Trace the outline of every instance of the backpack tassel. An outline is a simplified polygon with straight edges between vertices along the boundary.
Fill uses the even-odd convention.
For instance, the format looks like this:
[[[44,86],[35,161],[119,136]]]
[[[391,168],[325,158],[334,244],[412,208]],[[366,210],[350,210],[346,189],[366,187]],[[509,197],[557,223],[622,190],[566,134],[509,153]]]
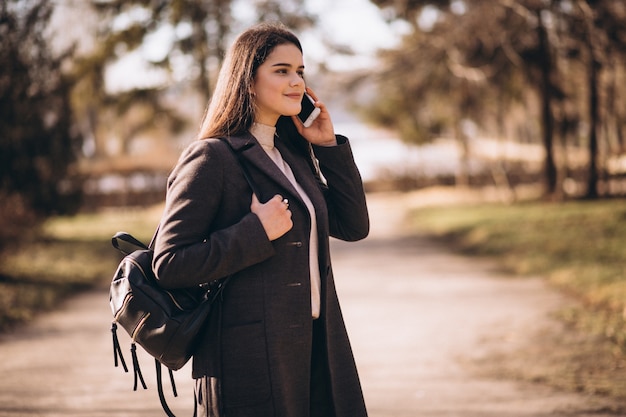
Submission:
[[[144,389],[147,389],[144,379],[142,375],[137,356],[136,351],[136,344],[132,342],[131,347],[131,352],[133,364],[134,376],[134,383],[133,390],[135,391],[137,390],[138,380],[140,380],[142,385]]]
[[[115,367],[118,367],[118,357],[123,367],[125,372],[128,372],[128,369],[124,359],[117,335],[117,324],[113,321],[111,328],[113,344],[114,362]]]

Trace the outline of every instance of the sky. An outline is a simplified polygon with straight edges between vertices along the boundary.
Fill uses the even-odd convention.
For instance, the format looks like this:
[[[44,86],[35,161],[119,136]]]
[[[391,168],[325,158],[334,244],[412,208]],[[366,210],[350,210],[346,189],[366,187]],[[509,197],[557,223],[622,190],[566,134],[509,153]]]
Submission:
[[[397,25],[393,26],[388,25],[383,19],[379,9],[367,0],[308,0],[307,5],[308,10],[320,16],[319,24],[314,33],[302,33],[300,36],[306,56],[316,60],[325,60],[331,70],[340,70],[367,67],[375,64],[374,55],[377,49],[391,47],[397,44],[401,27]],[[338,43],[347,45],[353,48],[356,53],[353,58],[329,56],[318,39],[317,33],[321,33]]]
[[[333,58],[339,70],[348,62],[352,62],[352,65],[359,65],[370,66],[374,64],[373,57],[375,51],[381,48],[390,48],[397,44],[402,28],[396,24],[391,26],[384,21],[378,8],[366,0],[310,0],[310,10],[321,15],[319,31],[332,34],[333,40],[352,46],[357,54],[356,60],[343,60],[339,58]],[[314,47],[314,40],[304,35],[303,43],[308,42]],[[314,50],[310,53],[315,54],[319,52]]]

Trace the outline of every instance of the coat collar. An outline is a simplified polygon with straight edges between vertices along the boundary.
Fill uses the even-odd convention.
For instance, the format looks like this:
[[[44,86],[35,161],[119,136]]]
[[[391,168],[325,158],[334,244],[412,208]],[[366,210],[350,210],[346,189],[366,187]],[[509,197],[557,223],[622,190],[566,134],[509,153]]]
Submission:
[[[224,138],[230,143],[232,147],[246,162],[255,167],[291,195],[288,198],[297,200],[303,203],[299,194],[291,183],[282,172],[270,158],[254,136],[250,132],[239,135]],[[276,140],[275,144],[284,160],[288,163],[295,177],[299,184],[315,204],[314,198],[318,191],[318,186],[314,176],[306,170],[310,170],[308,165],[301,162],[281,140]],[[272,197],[270,196],[263,196],[266,198]]]
[[[250,132],[244,134],[236,136],[227,137],[226,140],[230,142],[232,147],[247,163],[256,168],[291,194],[288,198],[301,200],[299,194],[291,183],[271,159],[256,139]],[[291,165],[288,159],[286,159],[281,149],[278,149],[286,162]],[[271,198],[271,196],[262,196],[266,199]]]

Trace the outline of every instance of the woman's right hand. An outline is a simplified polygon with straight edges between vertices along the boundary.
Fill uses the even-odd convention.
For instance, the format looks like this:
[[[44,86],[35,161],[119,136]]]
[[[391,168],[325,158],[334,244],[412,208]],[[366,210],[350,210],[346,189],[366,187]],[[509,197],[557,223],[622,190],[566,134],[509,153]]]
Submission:
[[[289,231],[294,226],[291,218],[292,214],[286,201],[283,197],[277,194],[271,199],[265,203],[261,203],[253,192],[251,207],[251,211],[257,215],[260,220],[269,239],[272,241],[279,238]]]

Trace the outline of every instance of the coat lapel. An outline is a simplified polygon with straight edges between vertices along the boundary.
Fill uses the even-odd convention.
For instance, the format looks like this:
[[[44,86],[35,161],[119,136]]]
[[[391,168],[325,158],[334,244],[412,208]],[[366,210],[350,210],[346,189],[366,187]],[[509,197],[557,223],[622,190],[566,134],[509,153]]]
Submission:
[[[298,193],[291,183],[271,159],[252,134],[248,133],[240,136],[234,136],[227,138],[235,151],[239,153],[246,162],[255,167],[273,181],[290,194],[289,198],[301,201],[300,197]],[[282,150],[278,149],[282,154]]]
[[[232,136],[227,138],[234,150],[240,154],[250,165],[255,167],[270,179],[276,183],[289,194],[288,198],[292,201],[298,201],[304,205],[301,197],[292,184],[266,153],[253,135],[249,133],[238,136]],[[315,207],[319,207],[324,204],[323,197],[319,191],[319,186],[307,163],[303,164],[299,157],[293,154],[289,147],[280,140],[276,140],[275,144],[285,161],[290,167],[298,183],[306,193],[313,203]]]
[[[318,196],[322,196],[319,192],[319,186],[308,164],[302,162],[297,156],[293,154],[288,146],[286,146],[277,140],[276,145],[284,159],[290,167],[297,181],[312,202],[315,207],[319,207],[325,202],[317,200]]]

